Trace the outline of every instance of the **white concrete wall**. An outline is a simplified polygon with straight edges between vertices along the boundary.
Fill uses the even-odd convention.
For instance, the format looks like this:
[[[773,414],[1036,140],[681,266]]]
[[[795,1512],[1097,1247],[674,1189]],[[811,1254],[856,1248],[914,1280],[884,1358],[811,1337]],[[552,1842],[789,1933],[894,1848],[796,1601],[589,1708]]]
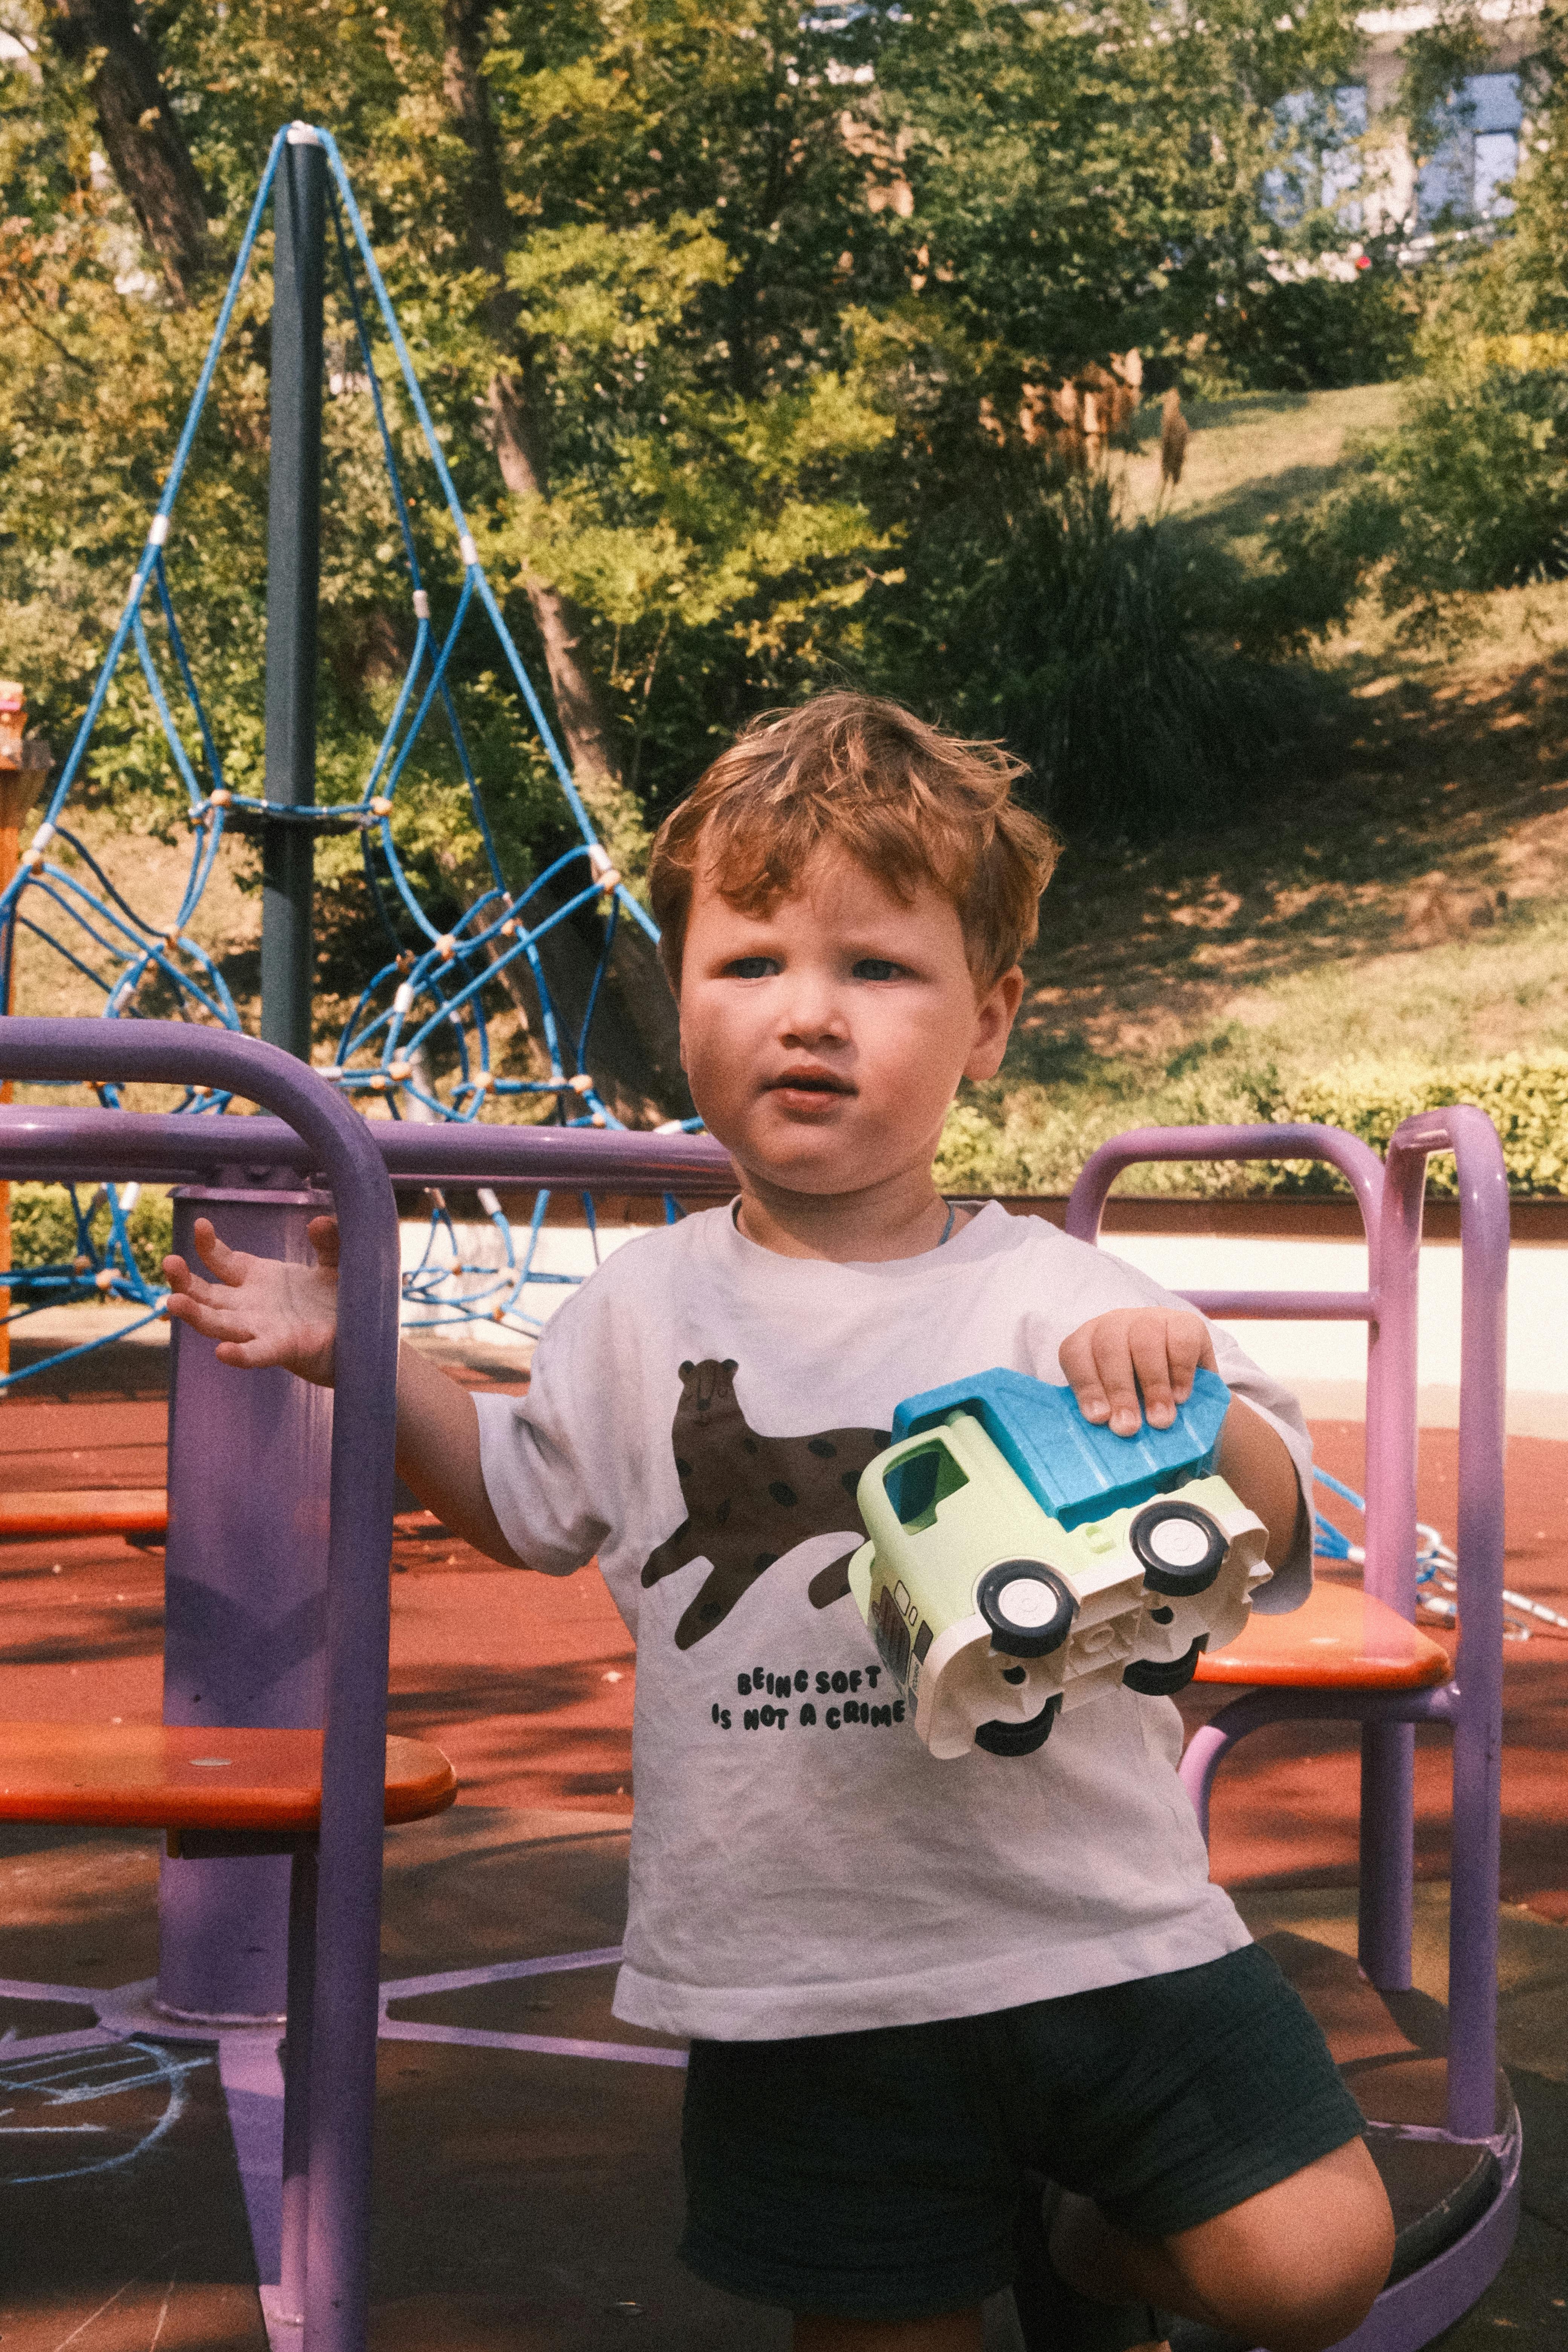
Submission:
[[[1118,1234],[1106,1245],[1173,1289],[1363,1289],[1367,1279],[1365,1247],[1348,1243]],[[1568,1245],[1516,1246],[1510,1256],[1508,1342],[1509,1426],[1513,1433],[1568,1438]],[[1345,1323],[1237,1322],[1229,1327],[1255,1360],[1294,1389],[1310,1412],[1327,1417],[1360,1417],[1364,1402],[1365,1326]],[[1417,1379],[1421,1422],[1428,1427],[1458,1425],[1461,1259],[1458,1244],[1428,1243],[1423,1250],[1419,1307]]]

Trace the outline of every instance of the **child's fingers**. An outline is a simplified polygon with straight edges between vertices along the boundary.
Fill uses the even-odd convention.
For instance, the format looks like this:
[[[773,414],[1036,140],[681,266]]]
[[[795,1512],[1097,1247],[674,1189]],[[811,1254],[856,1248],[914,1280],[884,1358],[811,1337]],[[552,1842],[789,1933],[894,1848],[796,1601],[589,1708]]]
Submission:
[[[1092,1342],[1092,1326],[1081,1327],[1059,1345],[1058,1360],[1084,1418],[1095,1423],[1102,1423],[1110,1418],[1110,1407],[1095,1362]]]
[[[1168,1428],[1190,1395],[1197,1367],[1217,1370],[1208,1328],[1195,1313],[1151,1308],[1113,1310],[1080,1327],[1060,1345],[1059,1360],[1086,1420],[1109,1425],[1117,1435],[1133,1436],[1143,1424],[1145,1413],[1152,1427]]]
[[[198,1217],[194,1226],[194,1238],[197,1254],[212,1274],[222,1283],[229,1286],[237,1286],[245,1279],[246,1272],[252,1262],[247,1254],[234,1250],[219,1237],[210,1221]]]
[[[1134,1364],[1128,1323],[1107,1317],[1091,1326],[1091,1343],[1094,1365],[1109,1408],[1109,1426],[1118,1435],[1132,1435],[1142,1424],[1143,1413],[1134,1372]]]
[[[307,1234],[320,1265],[325,1270],[335,1271],[339,1265],[340,1240],[338,1222],[335,1216],[322,1215],[309,1221]]]
[[[1127,1341],[1130,1359],[1142,1399],[1143,1412],[1152,1427],[1169,1428],[1175,1416],[1178,1391],[1173,1384],[1167,1317],[1152,1315],[1134,1318],[1128,1328]]]
[[[1217,1372],[1217,1366],[1209,1328],[1201,1317],[1194,1313],[1167,1318],[1167,1349],[1172,1382],[1178,1401],[1184,1402],[1190,1397],[1196,1370],[1202,1368]]]
[[[233,1307],[232,1290],[221,1285],[212,1283],[192,1274],[182,1259],[164,1259],[164,1272],[169,1275],[172,1294],[201,1306],[217,1307],[228,1312]],[[177,1275],[170,1270],[178,1268]]]
[[[188,1293],[174,1293],[166,1303],[166,1311],[170,1318],[183,1322],[204,1336],[217,1341],[229,1343],[250,1340],[254,1336],[254,1327],[249,1319],[224,1307],[218,1307]]]

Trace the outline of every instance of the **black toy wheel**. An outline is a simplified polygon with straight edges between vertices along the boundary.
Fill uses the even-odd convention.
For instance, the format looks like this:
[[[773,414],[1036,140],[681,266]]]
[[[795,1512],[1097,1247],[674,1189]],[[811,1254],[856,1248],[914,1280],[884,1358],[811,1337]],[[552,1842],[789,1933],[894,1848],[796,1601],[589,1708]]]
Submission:
[[[1079,1606],[1064,1578],[1045,1563],[1028,1559],[1012,1559],[996,1563],[981,1577],[975,1602],[991,1632],[994,1648],[1005,1654],[1031,1658],[1049,1654],[1067,1639]]]
[[[1185,1687],[1194,1676],[1199,1659],[1206,1648],[1208,1637],[1205,1633],[1195,1639],[1183,1657],[1173,1661],[1134,1660],[1124,1671],[1122,1681],[1126,1686],[1142,1695],[1170,1696]]]
[[[977,1727],[974,1744],[986,1752],[1002,1757],[1016,1757],[1035,1752],[1045,1744],[1062,1705],[1062,1693],[1053,1694],[1038,1715],[1021,1723],[993,1720]]]
[[[1129,1533],[1131,1548],[1143,1570],[1146,1589],[1163,1594],[1189,1598],[1201,1593],[1214,1584],[1227,1554],[1228,1545],[1223,1530],[1209,1513],[1194,1505],[1163,1497],[1148,1505],[1132,1521]]]

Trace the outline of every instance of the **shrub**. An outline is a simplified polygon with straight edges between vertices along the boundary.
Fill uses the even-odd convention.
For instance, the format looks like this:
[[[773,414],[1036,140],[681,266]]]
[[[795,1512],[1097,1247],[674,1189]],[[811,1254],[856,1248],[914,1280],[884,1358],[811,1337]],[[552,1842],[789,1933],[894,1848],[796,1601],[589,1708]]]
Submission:
[[[1319,583],[1329,624],[1342,619],[1360,590],[1373,584],[1385,611],[1405,611],[1415,630],[1429,627],[1447,601],[1568,572],[1568,337],[1523,334],[1478,338],[1439,355],[1436,368],[1412,386],[1405,418],[1395,433],[1363,448],[1359,479],[1272,534],[1281,580]]]
[[[883,677],[891,690],[929,706],[932,677],[952,680],[937,714],[968,732],[1002,738],[1030,765],[1041,807],[1069,836],[1146,840],[1222,817],[1256,796],[1258,777],[1304,719],[1306,704],[1287,673],[1265,671],[1235,650],[1226,598],[1235,599],[1235,582],[1215,582],[1213,558],[1161,518],[1126,518],[1112,482],[1093,473],[1010,485],[1007,498],[981,498],[928,520],[908,550],[909,599],[889,629]],[[1260,635],[1277,641],[1283,633],[1269,617]]]
[[[1341,1127],[1384,1153],[1396,1127],[1417,1111],[1459,1103],[1474,1103],[1490,1118],[1500,1135],[1511,1192],[1518,1198],[1557,1197],[1568,1192],[1568,1053],[1546,1053],[1438,1069],[1352,1062],[1315,1077],[1281,1082],[1274,1070],[1194,1074],[1138,1093],[1074,1091],[1059,1104],[1039,1087],[1013,1089],[994,1117],[973,1103],[960,1104],[950,1115],[936,1165],[944,1190],[1051,1194],[1067,1192],[1097,1145],[1132,1126],[1311,1122]],[[1321,1162],[1264,1161],[1246,1163],[1152,1163],[1136,1171],[1127,1188],[1140,1192],[1193,1197],[1324,1193],[1344,1190],[1342,1179]],[[1458,1190],[1454,1162],[1443,1154],[1429,1163],[1429,1190],[1451,1197]]]
[[[1299,272],[1262,270],[1212,314],[1203,363],[1213,358],[1230,383],[1253,390],[1313,390],[1392,381],[1409,371],[1420,312],[1403,272],[1391,261],[1336,273],[1326,267]]]
[[[1277,1118],[1310,1119],[1342,1127],[1384,1152],[1396,1126],[1418,1111],[1459,1103],[1474,1104],[1486,1113],[1499,1131],[1511,1192],[1517,1197],[1555,1197],[1568,1191],[1568,1053],[1544,1053],[1530,1058],[1513,1054],[1500,1061],[1427,1071],[1389,1071],[1375,1066],[1352,1066],[1294,1086],[1270,1114]],[[1458,1190],[1452,1160],[1445,1155],[1430,1163],[1429,1185],[1435,1192],[1452,1196]],[[1304,1186],[1297,1178],[1284,1189],[1322,1189],[1321,1185]]]
[[[18,1268],[69,1264],[78,1254],[77,1228],[68,1192],[63,1186],[25,1182],[10,1188],[12,1264]],[[162,1260],[172,1248],[172,1209],[170,1193],[162,1188],[143,1188],[127,1222],[134,1261],[146,1279],[162,1287]],[[111,1228],[107,1205],[100,1205],[91,1218],[92,1237],[100,1250],[106,1246]],[[85,1213],[93,1196],[86,1186],[79,1188],[78,1198]]]

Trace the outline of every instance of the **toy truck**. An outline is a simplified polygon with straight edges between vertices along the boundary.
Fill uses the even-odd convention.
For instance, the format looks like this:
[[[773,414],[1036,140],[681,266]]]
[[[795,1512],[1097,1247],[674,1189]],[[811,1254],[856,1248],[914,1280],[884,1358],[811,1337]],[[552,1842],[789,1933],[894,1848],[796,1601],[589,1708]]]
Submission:
[[[1268,1579],[1263,1525],[1212,1468],[1230,1392],[1218,1376],[1201,1369],[1172,1427],[1122,1439],[1084,1419],[1070,1391],[1001,1369],[906,1401],[894,1416],[894,1444],[867,1466],[857,1491],[868,1537],[849,1564],[850,1589],[931,1755],[954,1758],[976,1746],[1002,1757],[1031,1753],[1045,1742],[1058,1714],[1123,1685],[1146,1694],[1173,1694],[1191,1679],[1204,1648],[1231,1642],[1246,1623],[1254,1590]]]

